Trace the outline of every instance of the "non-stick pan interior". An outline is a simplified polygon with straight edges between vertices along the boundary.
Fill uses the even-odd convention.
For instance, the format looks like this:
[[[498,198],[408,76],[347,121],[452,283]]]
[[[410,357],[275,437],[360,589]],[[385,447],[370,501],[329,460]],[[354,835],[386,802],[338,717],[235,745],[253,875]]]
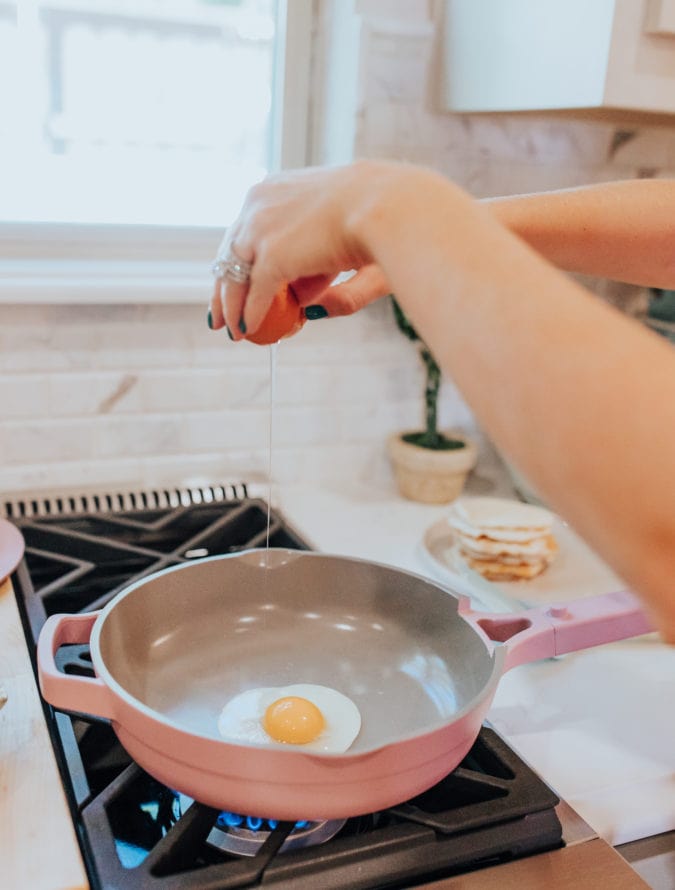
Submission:
[[[217,721],[222,708],[234,696],[247,689],[311,683],[332,687],[351,698],[360,710],[363,727],[351,751],[365,751],[446,723],[481,692],[493,672],[493,659],[473,629],[457,615],[457,600],[441,588],[417,576],[364,561],[292,551],[261,550],[230,557],[206,560],[150,577],[121,597],[107,613],[100,632],[100,656],[111,676],[129,695],[191,732],[218,737]]]

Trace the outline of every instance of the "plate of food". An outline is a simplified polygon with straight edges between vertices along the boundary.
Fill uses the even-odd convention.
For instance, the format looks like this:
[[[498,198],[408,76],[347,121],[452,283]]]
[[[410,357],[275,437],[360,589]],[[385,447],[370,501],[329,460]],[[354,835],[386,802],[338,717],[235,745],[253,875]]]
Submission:
[[[528,606],[567,601],[624,589],[626,585],[560,517],[543,507],[503,498],[481,497],[463,497],[452,503],[447,515],[429,528],[423,537],[423,548],[438,574],[455,590],[476,599],[483,607],[501,611],[515,610]]]

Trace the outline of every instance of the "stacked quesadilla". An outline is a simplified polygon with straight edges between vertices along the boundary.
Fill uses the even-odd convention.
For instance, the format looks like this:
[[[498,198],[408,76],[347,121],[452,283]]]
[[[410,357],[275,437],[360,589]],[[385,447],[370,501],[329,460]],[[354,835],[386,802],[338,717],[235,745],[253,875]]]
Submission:
[[[462,557],[470,567],[489,580],[500,581],[513,581],[528,580],[539,576],[550,564],[558,550],[553,531],[554,515],[545,508],[512,500],[486,497],[460,499],[453,504],[448,519]]]

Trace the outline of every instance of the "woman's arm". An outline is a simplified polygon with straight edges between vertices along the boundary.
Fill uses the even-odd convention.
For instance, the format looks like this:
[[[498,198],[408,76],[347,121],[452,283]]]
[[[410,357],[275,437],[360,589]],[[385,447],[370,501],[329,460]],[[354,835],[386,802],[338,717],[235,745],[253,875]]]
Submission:
[[[331,279],[342,269],[378,266],[411,320],[442,366],[459,386],[486,432],[534,483],[554,509],[561,513],[648,604],[665,639],[675,644],[675,351],[663,340],[580,287],[494,218],[491,212],[440,175],[407,165],[367,162],[348,167],[281,175],[253,190],[232,230],[233,244],[241,258],[254,264],[249,285],[226,283],[223,305],[230,329],[256,330],[282,281]]]
[[[562,269],[639,285],[667,289],[675,289],[675,180],[629,180],[536,194],[492,199],[484,202],[498,220],[556,266]]]
[[[675,350],[663,340],[592,295],[560,273],[498,223],[488,211],[433,174],[423,174],[406,188],[393,190],[385,212],[381,204],[370,206],[356,222],[359,240],[368,245],[412,321],[440,363],[459,386],[486,432],[524,471],[546,498],[652,607],[664,637],[675,644]]]
[[[499,222],[560,269],[650,287],[675,289],[675,180],[628,180],[550,192],[490,199],[482,202]],[[316,294],[315,288],[297,290],[301,305],[320,305],[329,317],[351,314],[376,299],[394,290],[383,271],[374,263],[362,268],[353,278]]]

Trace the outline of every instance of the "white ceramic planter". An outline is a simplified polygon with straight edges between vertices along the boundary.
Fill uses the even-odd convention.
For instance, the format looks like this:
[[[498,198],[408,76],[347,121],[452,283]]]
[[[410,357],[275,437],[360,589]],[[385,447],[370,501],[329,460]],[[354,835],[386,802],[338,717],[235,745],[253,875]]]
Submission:
[[[477,449],[475,443],[463,435],[446,430],[446,436],[462,440],[465,444],[463,448],[446,451],[438,451],[406,443],[402,438],[408,431],[391,435],[388,441],[388,451],[400,493],[408,499],[426,503],[449,503],[459,496],[464,486],[468,474],[475,465],[477,458]]]

